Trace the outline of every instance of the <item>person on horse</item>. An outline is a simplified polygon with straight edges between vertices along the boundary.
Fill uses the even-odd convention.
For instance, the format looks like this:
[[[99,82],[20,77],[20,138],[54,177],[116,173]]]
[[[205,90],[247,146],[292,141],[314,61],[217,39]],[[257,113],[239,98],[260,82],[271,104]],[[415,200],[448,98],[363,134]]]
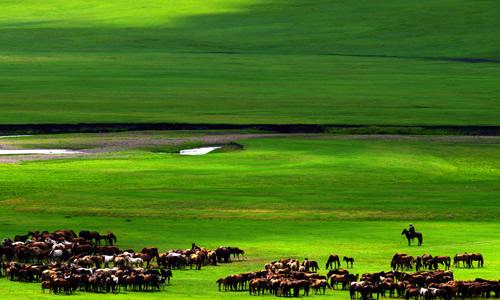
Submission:
[[[412,235],[415,234],[415,229],[413,225],[411,224],[409,224],[409,231]]]

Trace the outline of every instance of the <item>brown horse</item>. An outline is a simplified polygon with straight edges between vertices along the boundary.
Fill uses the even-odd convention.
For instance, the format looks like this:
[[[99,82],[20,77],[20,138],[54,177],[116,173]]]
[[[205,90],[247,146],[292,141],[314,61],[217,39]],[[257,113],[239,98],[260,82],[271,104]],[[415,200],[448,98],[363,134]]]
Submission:
[[[94,251],[94,247],[91,245],[85,244],[87,245],[74,244],[72,248],[73,254],[76,255],[90,255]]]
[[[317,272],[319,270],[319,266],[317,262],[312,260],[307,260],[307,259],[303,261],[301,265],[304,267],[305,267],[306,272],[312,271],[313,272]]]
[[[483,267],[484,265],[484,259],[482,255],[478,253],[472,254],[468,253],[464,253],[462,254],[456,254],[454,258],[453,263],[455,267],[459,267],[460,262],[464,263],[463,264],[463,267],[472,268],[473,268],[473,262],[476,261],[478,262],[478,267]]]
[[[203,260],[199,255],[195,254],[191,254],[189,258],[189,260],[190,268],[192,269],[193,264],[195,265],[196,269],[197,270],[201,270],[202,264],[203,264]]]
[[[316,294],[319,292],[321,295],[321,289],[324,296],[326,292],[326,287],[331,288],[331,287],[325,279],[315,279],[311,284],[311,288],[312,288],[315,294]]]
[[[433,257],[432,255],[428,253],[424,253],[421,257],[422,263],[424,267],[428,267],[428,263]]]
[[[473,262],[476,261],[478,262],[478,267],[483,267],[484,265],[484,260],[482,255],[478,253],[474,253],[476,254],[469,254],[470,266],[471,267],[473,267]]]
[[[149,268],[150,266],[151,261],[153,257],[151,255],[144,253],[138,253],[133,256],[136,258],[140,258],[146,263],[146,267]]]
[[[469,254],[465,253],[463,254],[456,254],[453,260],[454,261],[453,264],[455,267],[459,267],[460,266],[460,262],[462,262],[462,266],[465,267],[470,267],[470,263]]]
[[[449,270],[450,268],[451,262],[451,258],[448,256],[435,256],[435,257],[429,260],[428,263],[429,269],[432,269],[437,270],[438,268],[438,264],[440,264],[444,265],[446,270]]]
[[[342,275],[334,274],[330,276],[330,285],[332,288],[333,289],[340,283],[342,284],[342,288],[344,291],[349,283],[349,280],[348,275]]]
[[[109,255],[116,255],[120,253],[120,249],[114,246],[105,246],[101,247],[97,246],[95,248],[95,252],[96,254]]]
[[[77,237],[76,233],[72,230],[58,230],[53,232],[54,237],[59,238],[63,238],[66,240],[71,241],[72,239]]]
[[[158,261],[159,255],[158,248],[154,247],[146,247],[142,249],[141,253],[150,255],[152,259],[156,258]]]
[[[349,257],[344,256],[343,259],[344,262],[346,262],[346,267],[349,268],[349,264],[351,265],[351,269],[353,267],[354,259],[355,258]]]
[[[117,239],[115,235],[111,232],[108,233],[104,235],[102,235],[98,234],[94,236],[94,238],[96,242],[97,245],[100,245],[102,239],[103,240],[104,240],[107,245],[109,245],[113,246],[113,244],[117,242]]]
[[[394,270],[405,269],[412,269],[412,266],[415,261],[415,259],[413,256],[409,256],[405,254],[400,254],[396,253],[393,257],[391,261],[391,268]]]
[[[340,260],[338,255],[336,254],[331,254],[328,259],[326,265],[326,269],[333,268],[331,269],[336,269],[340,267]]]

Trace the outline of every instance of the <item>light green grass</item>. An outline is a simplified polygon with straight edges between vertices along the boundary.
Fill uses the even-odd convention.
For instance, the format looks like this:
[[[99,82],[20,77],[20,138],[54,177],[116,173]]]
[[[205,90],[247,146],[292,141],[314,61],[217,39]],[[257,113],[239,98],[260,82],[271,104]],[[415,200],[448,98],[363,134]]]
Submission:
[[[467,63],[447,60],[461,58],[500,59],[499,20],[500,6],[497,1],[442,0],[438,1],[277,1],[243,0],[221,1],[110,1],[51,0],[47,1],[0,1],[0,123],[152,122],[255,123],[404,124],[499,125],[500,63]]]
[[[164,251],[171,248],[188,248],[192,242],[212,248],[222,245],[235,245],[247,250],[247,261],[205,268],[201,272],[189,271],[174,272],[173,284],[163,293],[152,294],[100,295],[78,293],[77,298],[134,299],[171,297],[177,299],[200,298],[210,299],[247,297],[247,293],[218,293],[214,280],[229,274],[260,269],[265,262],[282,257],[319,259],[322,267],[328,254],[332,252],[356,257],[355,273],[388,270],[390,258],[395,252],[407,252],[415,256],[425,252],[451,256],[459,252],[480,252],[486,257],[485,269],[454,269],[457,278],[472,279],[478,277],[498,279],[499,216],[500,142],[493,140],[437,141],[423,137],[416,140],[352,140],[325,136],[320,138],[281,138],[246,140],[241,142],[245,147],[244,151],[211,154],[199,157],[192,157],[136,151],[84,159],[57,160],[0,165],[0,235],[9,236],[34,229],[85,228],[116,232],[120,247],[138,248],[154,245]],[[47,299],[53,296],[41,295],[38,284],[13,283],[1,279],[0,288],[5,299],[15,299],[21,295],[30,299]],[[424,235],[424,247],[408,247],[399,233],[411,221]],[[347,293],[329,291],[327,298],[346,299]]]

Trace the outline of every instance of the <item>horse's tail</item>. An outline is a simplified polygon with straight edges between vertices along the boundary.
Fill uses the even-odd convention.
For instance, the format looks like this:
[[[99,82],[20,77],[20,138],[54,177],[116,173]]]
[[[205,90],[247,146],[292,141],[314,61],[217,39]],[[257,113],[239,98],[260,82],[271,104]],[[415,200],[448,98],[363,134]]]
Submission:
[[[423,236],[424,235],[420,234],[419,239],[419,243],[422,244],[423,242]]]
[[[484,263],[484,260],[482,255],[479,256],[480,267],[483,267]]]

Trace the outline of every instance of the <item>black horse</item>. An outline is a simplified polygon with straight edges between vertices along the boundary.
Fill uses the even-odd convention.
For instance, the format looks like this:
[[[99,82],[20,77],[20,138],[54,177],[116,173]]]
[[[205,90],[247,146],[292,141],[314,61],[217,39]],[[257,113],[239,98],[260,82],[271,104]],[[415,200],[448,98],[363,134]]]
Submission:
[[[27,241],[28,239],[34,235],[34,233],[33,232],[29,232],[25,235],[16,235],[14,239],[15,242],[23,242],[23,243]]]
[[[411,246],[411,241],[416,238],[418,239],[418,246],[420,246],[422,245],[423,239],[422,233],[418,232],[410,232],[409,230],[405,229],[404,229],[401,234],[406,236],[409,246]]]

